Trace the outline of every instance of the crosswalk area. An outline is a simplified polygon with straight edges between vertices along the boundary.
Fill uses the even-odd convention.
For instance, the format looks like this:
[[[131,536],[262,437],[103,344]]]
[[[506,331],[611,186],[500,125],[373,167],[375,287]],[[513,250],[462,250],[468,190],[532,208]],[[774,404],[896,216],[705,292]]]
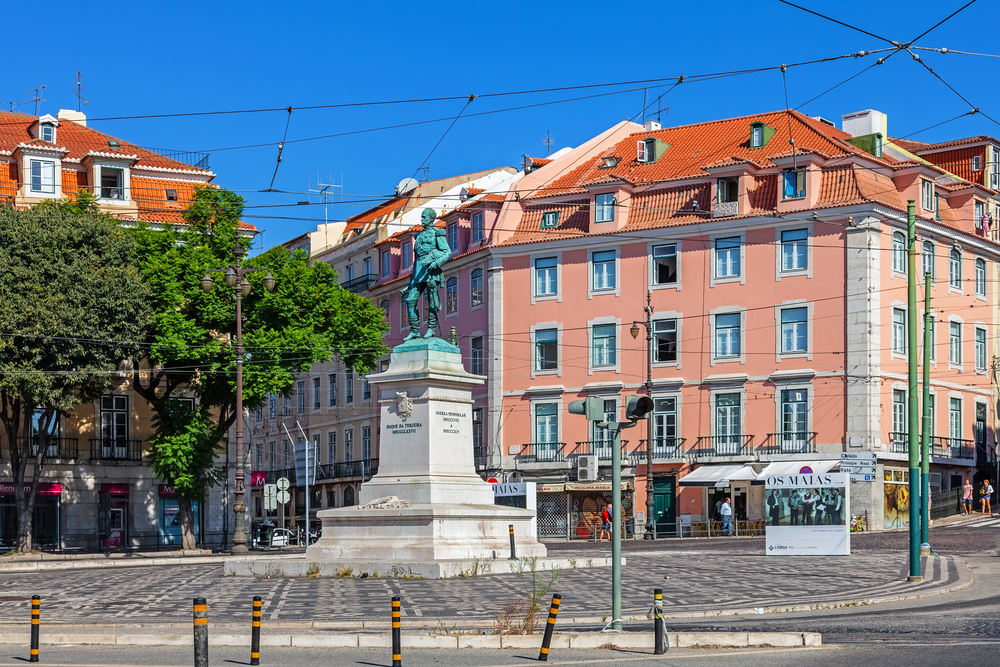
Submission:
[[[996,515],[980,515],[976,516],[974,516],[951,523],[945,527],[955,529],[978,528],[1000,528],[1000,516]]]

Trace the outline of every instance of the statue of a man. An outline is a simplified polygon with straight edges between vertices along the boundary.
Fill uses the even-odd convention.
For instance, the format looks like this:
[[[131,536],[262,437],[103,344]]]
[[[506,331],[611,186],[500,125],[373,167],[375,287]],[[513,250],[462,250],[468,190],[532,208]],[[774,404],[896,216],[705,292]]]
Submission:
[[[420,336],[420,323],[417,307],[421,294],[426,291],[428,295],[428,327],[424,338],[434,337],[441,303],[438,291],[442,283],[442,267],[451,256],[451,250],[448,244],[445,231],[434,226],[436,214],[433,209],[427,208],[422,211],[421,222],[424,229],[416,237],[414,243],[414,261],[408,285],[402,291],[407,306],[410,328],[410,333],[403,341],[411,340]]]

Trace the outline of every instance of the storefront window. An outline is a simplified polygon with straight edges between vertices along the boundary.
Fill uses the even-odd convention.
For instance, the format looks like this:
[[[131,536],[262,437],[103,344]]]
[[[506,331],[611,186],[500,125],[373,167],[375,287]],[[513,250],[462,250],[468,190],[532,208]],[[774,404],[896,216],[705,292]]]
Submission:
[[[160,500],[160,543],[166,545],[178,545],[182,544],[181,527],[178,514],[178,503],[176,497],[165,496],[161,495]],[[196,500],[191,500],[195,538],[197,542],[201,543],[200,503]]]

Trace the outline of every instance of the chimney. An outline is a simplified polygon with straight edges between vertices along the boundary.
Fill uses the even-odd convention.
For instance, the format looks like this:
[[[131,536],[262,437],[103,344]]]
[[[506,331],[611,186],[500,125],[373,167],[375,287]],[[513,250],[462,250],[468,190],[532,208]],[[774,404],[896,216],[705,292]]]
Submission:
[[[86,127],[87,123],[87,119],[85,114],[81,112],[68,109],[59,109],[57,116],[58,121],[65,120],[75,122]]]
[[[888,136],[887,131],[887,118],[886,114],[869,108],[868,110],[860,111],[842,115],[842,129],[848,133],[855,137],[868,135],[879,133],[884,137]]]
[[[644,127],[645,131],[650,132],[657,131],[661,129],[661,125],[659,121],[649,120],[644,123]]]

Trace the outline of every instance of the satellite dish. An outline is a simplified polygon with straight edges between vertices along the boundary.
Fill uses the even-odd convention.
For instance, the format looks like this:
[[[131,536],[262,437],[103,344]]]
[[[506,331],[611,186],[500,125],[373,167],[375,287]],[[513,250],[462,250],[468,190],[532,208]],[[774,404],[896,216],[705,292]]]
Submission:
[[[413,178],[406,178],[399,182],[396,187],[395,190],[397,196],[415,190],[419,186],[419,182]]]

